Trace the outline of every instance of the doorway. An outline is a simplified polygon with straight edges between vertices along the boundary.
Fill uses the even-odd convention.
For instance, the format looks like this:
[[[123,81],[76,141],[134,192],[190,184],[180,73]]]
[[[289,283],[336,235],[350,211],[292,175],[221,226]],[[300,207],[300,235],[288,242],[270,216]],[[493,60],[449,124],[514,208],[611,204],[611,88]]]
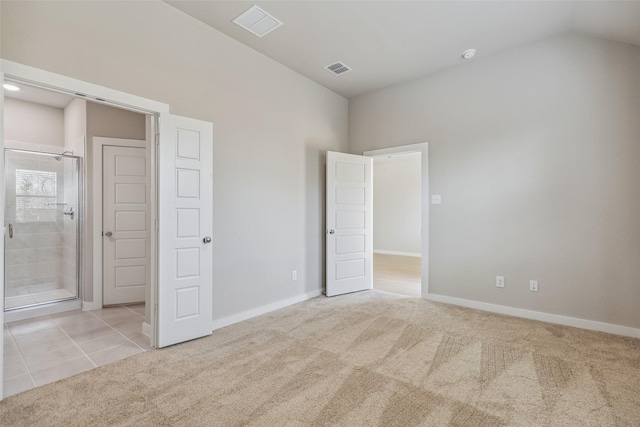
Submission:
[[[420,272],[422,251],[421,246],[421,152],[411,152],[377,157],[373,159],[373,288],[381,291],[416,297],[421,297],[421,276]]]
[[[373,200],[374,247],[373,252],[373,287],[382,291],[417,297],[425,296],[428,292],[428,225],[429,221],[428,143],[421,143],[364,152],[364,156],[373,158],[374,191]]]
[[[163,347],[212,334],[213,302],[213,275],[212,224],[213,198],[213,123],[169,114],[169,105],[116,90],[5,60],[0,60],[0,80],[43,89],[117,109],[141,113],[147,118],[150,155],[151,190],[150,281],[148,303],[145,311],[152,347]],[[82,310],[93,310],[96,302],[92,284],[88,283],[81,288],[85,292]],[[0,133],[0,165],[4,166],[4,135]],[[4,113],[4,91],[0,87],[0,114]],[[0,310],[0,324],[6,320],[4,310]],[[0,301],[4,301],[4,286],[0,286]],[[4,264],[0,263],[0,278],[4,278]],[[84,146],[86,139],[81,139],[72,143]],[[0,173],[0,187],[4,186],[4,173]],[[4,258],[4,245],[0,245],[0,258]],[[84,271],[82,277],[92,277],[92,272]],[[0,209],[0,219],[4,223],[4,209]],[[4,374],[4,367],[0,372],[0,387]],[[92,194],[91,189],[86,188],[85,195]],[[94,230],[89,225],[84,230]]]
[[[2,395],[6,396],[146,351],[151,348],[151,331],[149,305],[151,265],[149,235],[151,231],[152,168],[148,165],[146,151],[151,149],[154,116],[146,112],[136,112],[109,105],[100,104],[69,93],[59,93],[39,85],[22,82],[14,85],[20,89],[15,92],[5,92],[2,97],[4,122],[3,143],[4,223],[6,231],[4,241],[2,312],[4,331],[2,369],[3,384]],[[124,259],[122,251],[114,256],[113,275],[122,288],[130,289],[142,281],[142,289],[128,302],[141,304],[125,306],[114,302],[106,309],[92,297],[91,271],[93,227],[102,228],[102,210],[98,216],[90,204],[96,194],[83,184],[90,181],[96,165],[90,161],[95,148],[92,135],[116,135],[132,131],[139,139],[143,168],[127,153],[119,152],[112,156],[109,169],[115,171],[109,199],[127,203],[114,209],[111,222],[134,233],[138,224],[130,218],[116,218],[121,211],[131,211],[135,216],[140,210],[136,204],[142,197],[144,254],[141,269],[138,260]],[[140,254],[138,244],[124,245],[131,255]],[[124,188],[128,184],[137,185],[142,178],[144,188]],[[130,267],[124,276],[116,267]]]

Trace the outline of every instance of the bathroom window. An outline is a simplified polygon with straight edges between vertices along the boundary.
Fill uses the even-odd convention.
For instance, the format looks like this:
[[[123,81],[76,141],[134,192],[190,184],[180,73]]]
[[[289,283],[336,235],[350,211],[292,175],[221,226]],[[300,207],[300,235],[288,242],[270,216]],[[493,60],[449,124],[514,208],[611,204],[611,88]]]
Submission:
[[[22,169],[16,169],[16,222],[52,222],[56,221],[57,206],[57,176],[56,172]]]

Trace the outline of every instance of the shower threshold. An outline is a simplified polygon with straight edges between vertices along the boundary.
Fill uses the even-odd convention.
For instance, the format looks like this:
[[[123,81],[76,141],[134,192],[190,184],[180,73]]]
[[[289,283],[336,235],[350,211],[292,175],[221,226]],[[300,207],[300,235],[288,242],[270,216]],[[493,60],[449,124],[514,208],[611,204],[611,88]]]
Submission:
[[[17,297],[7,297],[5,305],[4,322],[10,322],[28,319],[44,315],[58,313],[82,308],[82,300],[65,290],[57,290],[45,292],[50,296],[54,296],[52,292],[57,292],[58,299],[54,300],[50,299],[42,302],[33,302],[26,306],[24,302],[19,306],[9,306],[11,299]],[[64,296],[61,291],[67,293]]]

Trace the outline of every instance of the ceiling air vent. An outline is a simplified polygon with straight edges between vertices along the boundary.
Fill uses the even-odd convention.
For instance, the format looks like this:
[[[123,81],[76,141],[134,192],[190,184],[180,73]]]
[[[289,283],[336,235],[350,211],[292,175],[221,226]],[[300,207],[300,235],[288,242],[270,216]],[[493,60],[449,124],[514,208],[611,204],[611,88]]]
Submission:
[[[272,16],[256,5],[255,5],[233,20],[232,22],[236,24],[257,36],[262,37],[284,24],[280,21]]]
[[[346,65],[340,62],[336,62],[325,67],[324,68],[330,72],[336,75],[340,75],[353,70],[352,69]]]

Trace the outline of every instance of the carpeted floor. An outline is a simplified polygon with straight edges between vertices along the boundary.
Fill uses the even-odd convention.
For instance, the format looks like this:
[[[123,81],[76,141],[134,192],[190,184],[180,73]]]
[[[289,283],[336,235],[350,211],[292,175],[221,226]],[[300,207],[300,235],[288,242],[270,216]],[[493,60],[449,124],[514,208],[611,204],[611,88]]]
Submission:
[[[374,291],[369,291],[331,298],[320,297],[213,332],[213,336],[169,348],[141,354],[122,361],[7,398],[0,405],[0,425],[51,426],[128,425],[229,426],[493,426],[640,426],[640,340],[502,316]]]

